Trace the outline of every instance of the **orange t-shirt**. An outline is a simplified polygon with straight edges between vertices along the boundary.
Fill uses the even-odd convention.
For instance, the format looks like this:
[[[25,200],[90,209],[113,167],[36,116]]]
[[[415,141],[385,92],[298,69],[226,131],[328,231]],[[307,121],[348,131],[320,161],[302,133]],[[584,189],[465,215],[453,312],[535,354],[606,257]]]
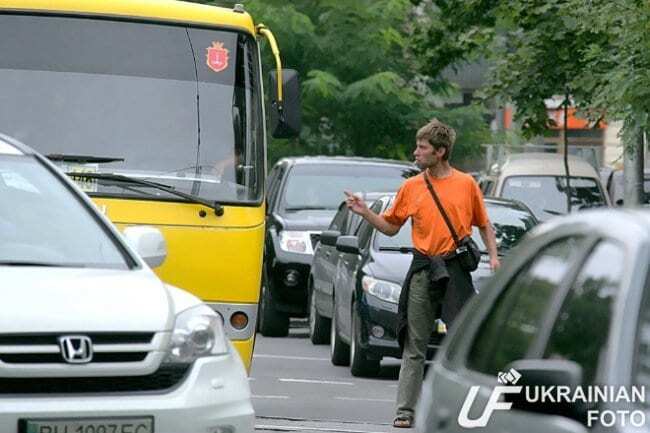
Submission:
[[[424,178],[424,174],[420,174],[405,181],[399,190],[392,206],[383,215],[386,221],[394,225],[402,226],[409,216],[412,220],[412,238],[414,247],[421,252],[428,255],[441,255],[455,250],[454,240],[444,219],[434,201],[428,189]],[[460,240],[472,233],[472,226],[487,227],[489,221],[482,194],[477,184],[471,176],[452,168],[452,174],[445,178],[439,179],[428,176]]]

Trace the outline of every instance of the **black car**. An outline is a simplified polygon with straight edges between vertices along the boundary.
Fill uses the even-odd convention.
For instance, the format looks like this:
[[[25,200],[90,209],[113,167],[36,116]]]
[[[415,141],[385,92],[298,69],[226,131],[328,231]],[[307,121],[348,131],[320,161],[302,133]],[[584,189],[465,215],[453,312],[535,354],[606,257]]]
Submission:
[[[259,331],[266,336],[287,336],[290,317],[305,317],[307,313],[307,284],[314,249],[319,239],[321,231],[328,227],[344,195],[342,191],[396,191],[405,179],[419,173],[418,169],[410,163],[397,161],[365,158],[331,157],[302,157],[281,159],[270,172],[268,183],[266,228],[263,274],[258,322]]]
[[[336,365],[351,365],[352,375],[374,375],[378,370],[383,356],[400,357],[395,331],[397,322],[397,306],[402,285],[412,259],[411,222],[406,223],[397,235],[390,237],[378,232],[363,220],[353,236],[341,236],[336,239],[336,247],[341,253],[333,279],[333,305],[330,342],[332,362]],[[521,203],[499,199],[485,199],[486,206],[491,222],[495,229],[499,251],[502,256],[529,230],[538,223],[530,210]],[[476,288],[481,287],[490,273],[487,254],[477,229],[472,235],[484,252],[479,268],[472,275]],[[376,212],[382,212],[390,206],[393,197],[385,197],[375,202],[371,208]],[[437,326],[432,331],[429,353],[433,353],[442,336],[436,332]]]

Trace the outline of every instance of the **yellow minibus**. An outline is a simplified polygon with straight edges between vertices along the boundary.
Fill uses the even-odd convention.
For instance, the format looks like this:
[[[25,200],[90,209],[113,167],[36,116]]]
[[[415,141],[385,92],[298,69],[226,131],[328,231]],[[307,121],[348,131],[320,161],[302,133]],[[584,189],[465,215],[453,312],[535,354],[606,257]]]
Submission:
[[[264,238],[264,183],[266,168],[266,129],[260,53],[262,39],[268,39],[277,64],[271,80],[270,130],[277,136],[293,136],[299,128],[299,88],[296,71],[282,70],[277,45],[269,29],[258,23],[238,4],[232,9],[168,0],[2,0],[0,8],[0,131],[32,146],[63,168],[93,199],[99,208],[121,228],[132,225],[153,225],[162,231],[169,251],[165,263],[155,271],[167,283],[189,290],[213,307],[223,317],[227,332],[249,369],[253,351]]]

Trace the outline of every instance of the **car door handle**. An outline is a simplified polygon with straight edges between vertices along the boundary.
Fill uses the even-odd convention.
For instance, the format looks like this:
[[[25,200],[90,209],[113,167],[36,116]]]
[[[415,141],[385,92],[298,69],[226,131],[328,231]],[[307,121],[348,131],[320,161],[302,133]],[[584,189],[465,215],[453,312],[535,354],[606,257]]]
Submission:
[[[331,252],[329,251],[328,250],[325,254],[325,257],[329,258],[331,256]]]

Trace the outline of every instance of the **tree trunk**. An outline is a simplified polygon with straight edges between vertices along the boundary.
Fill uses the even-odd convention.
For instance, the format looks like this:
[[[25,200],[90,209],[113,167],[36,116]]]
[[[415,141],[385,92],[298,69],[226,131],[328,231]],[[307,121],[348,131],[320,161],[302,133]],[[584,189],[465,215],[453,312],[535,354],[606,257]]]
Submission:
[[[625,134],[624,153],[624,203],[625,207],[637,207],[643,203],[644,187],[644,142],[642,129],[637,126],[633,133]]]

